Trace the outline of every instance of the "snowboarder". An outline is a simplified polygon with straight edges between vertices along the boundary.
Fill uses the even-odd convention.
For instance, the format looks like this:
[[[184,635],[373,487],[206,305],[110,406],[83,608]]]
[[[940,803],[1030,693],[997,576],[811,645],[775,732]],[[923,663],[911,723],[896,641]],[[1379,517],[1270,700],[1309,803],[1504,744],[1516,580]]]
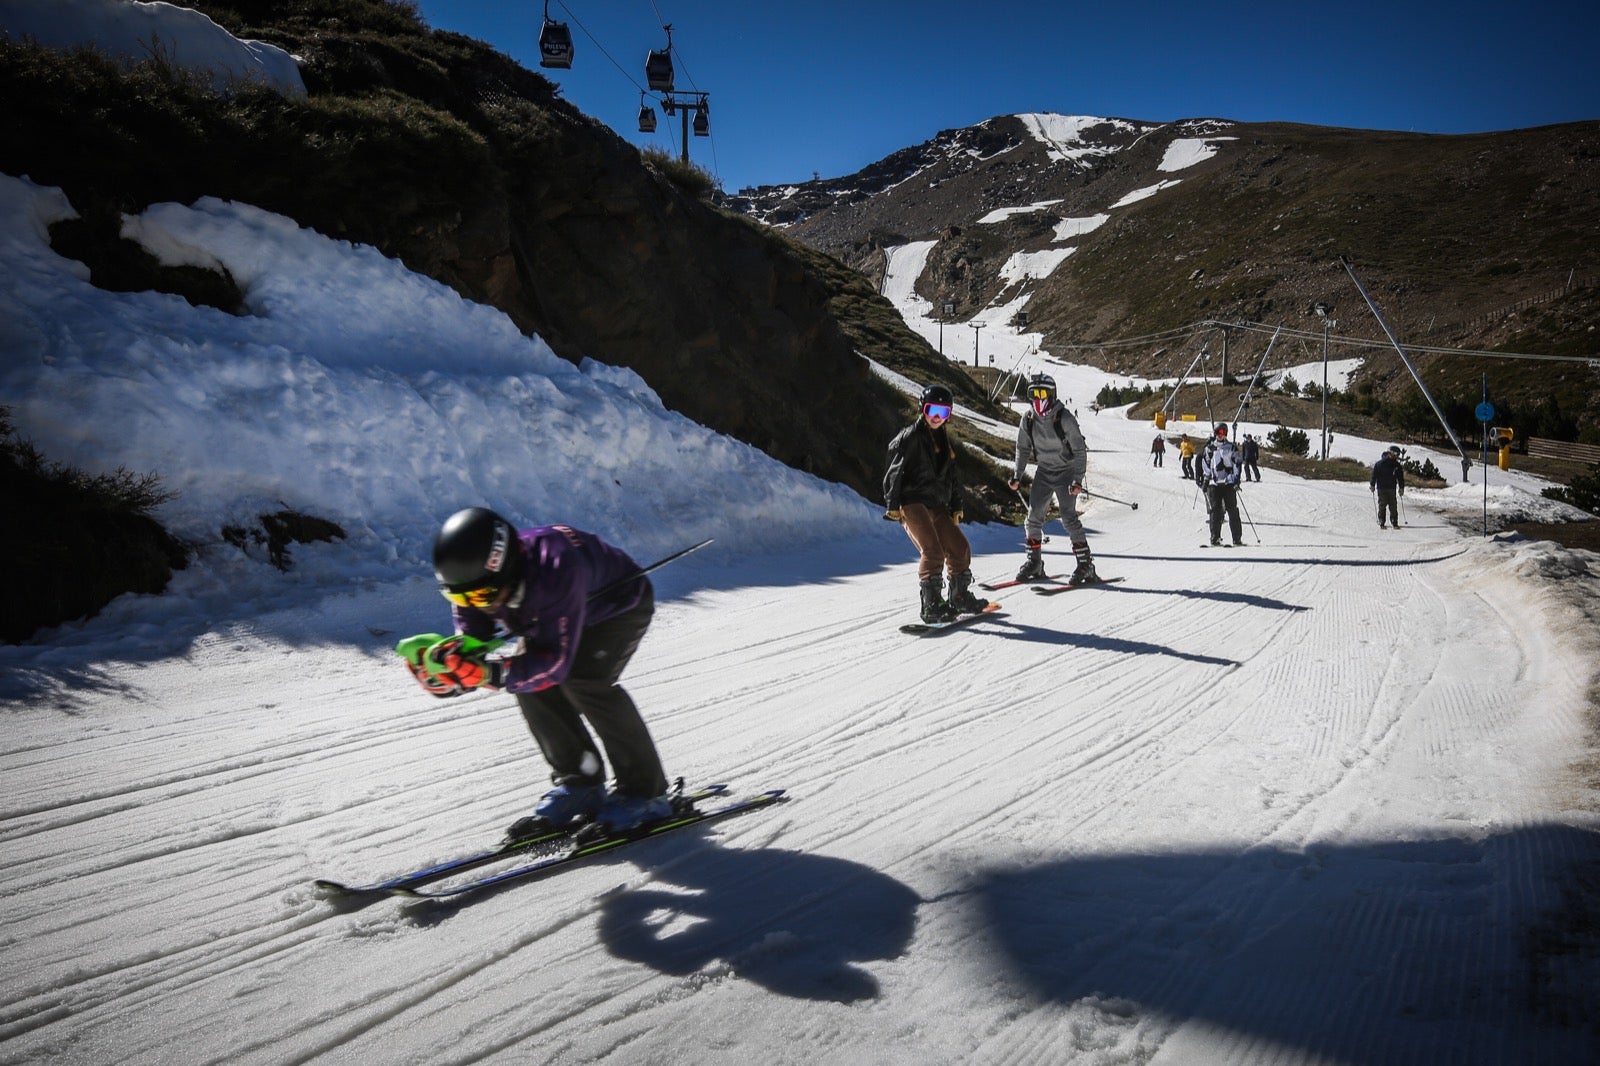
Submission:
[[[1164,453],[1166,446],[1164,438],[1159,432],[1155,437],[1151,446],[1151,452],[1153,459],[1153,466],[1159,468],[1163,466]]]
[[[1260,482],[1259,458],[1259,442],[1255,437],[1247,434],[1242,447],[1243,467],[1244,480]]]
[[[1221,525],[1225,509],[1227,514],[1233,546],[1242,545],[1242,527],[1237,495],[1243,465],[1241,449],[1228,439],[1228,426],[1220,422],[1214,428],[1212,440],[1205,446],[1200,457],[1199,480],[1207,495],[1209,518],[1210,544],[1216,546],[1221,545]]]
[[[1195,479],[1194,461],[1196,453],[1195,445],[1186,433],[1180,440],[1180,456],[1183,479]]]
[[[1404,469],[1401,463],[1401,450],[1398,445],[1391,445],[1374,465],[1369,481],[1369,492],[1376,492],[1379,525],[1381,530],[1391,523],[1397,530],[1400,524],[1397,506],[1397,496],[1404,496]]]
[[[885,518],[900,523],[919,552],[920,613],[923,622],[931,624],[951,621],[963,614],[983,611],[990,605],[972,593],[971,546],[958,526],[963,512],[963,495],[956,469],[956,453],[946,428],[953,413],[953,395],[945,386],[933,385],[922,391],[918,420],[899,433],[888,445],[888,467],[884,478]],[[943,592],[943,574],[948,572],[948,599]]]
[[[1030,410],[1024,412],[1017,434],[1014,476],[1007,484],[1016,492],[1029,462],[1037,464],[1028,499],[1029,509],[1025,522],[1027,556],[1017,575],[1017,581],[1035,581],[1046,577],[1042,554],[1043,526],[1053,497],[1056,501],[1078,565],[1067,582],[1073,586],[1098,581],[1084,529],[1076,511],[1076,496],[1082,492],[1088,452],[1078,422],[1058,400],[1055,380],[1046,374],[1034,374],[1029,383]]]
[[[443,596],[451,603],[456,636],[440,639],[408,661],[424,688],[442,697],[475,688],[504,689],[514,695],[529,729],[550,766],[554,787],[543,795],[531,815],[508,828],[508,840],[589,819],[610,832],[622,832],[673,814],[667,782],[654,742],[634,702],[617,682],[650,624],[654,608],[653,586],[630,556],[593,534],[559,524],[518,530],[494,511],[476,507],[455,512],[442,526],[433,545],[434,570]],[[605,790],[604,764],[584,720],[599,738],[616,777],[614,791]],[[490,657],[505,637],[511,655]]]

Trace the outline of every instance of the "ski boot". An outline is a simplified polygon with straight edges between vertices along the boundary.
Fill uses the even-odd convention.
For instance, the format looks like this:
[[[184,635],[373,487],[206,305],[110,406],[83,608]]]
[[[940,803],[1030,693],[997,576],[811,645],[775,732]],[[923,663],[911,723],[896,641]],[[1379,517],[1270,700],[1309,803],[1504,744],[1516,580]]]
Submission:
[[[1042,558],[1042,542],[1029,539],[1027,543],[1028,553],[1025,563],[1018,571],[1016,581],[1021,582],[1044,580],[1047,576]]]
[[[614,793],[606,797],[594,819],[594,825],[610,834],[620,834],[629,832],[649,823],[666,819],[675,812],[670,797],[666,794],[650,797]]]
[[[558,778],[553,789],[545,793],[535,808],[534,814],[517,820],[506,830],[506,841],[511,842],[565,827],[577,821],[593,819],[600,810],[607,796],[603,785],[588,778],[576,776]]]
[[[952,621],[958,617],[960,612],[942,597],[942,581],[937,577],[922,580],[920,584],[921,600],[920,618],[925,624],[936,624]]]
[[[978,597],[971,591],[973,577],[971,569],[950,576],[948,604],[962,615],[982,612],[990,606],[989,602]]]
[[[1100,579],[1094,567],[1090,550],[1086,543],[1073,544],[1073,552],[1077,559],[1077,567],[1067,581],[1069,585],[1074,586],[1097,583]]]

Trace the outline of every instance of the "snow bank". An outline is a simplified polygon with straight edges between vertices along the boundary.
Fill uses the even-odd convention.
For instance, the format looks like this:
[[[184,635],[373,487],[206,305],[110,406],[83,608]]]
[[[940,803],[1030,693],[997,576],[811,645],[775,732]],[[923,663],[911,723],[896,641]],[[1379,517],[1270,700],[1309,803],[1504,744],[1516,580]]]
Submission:
[[[61,192],[0,175],[0,337],[7,353],[0,384],[18,431],[52,459],[98,473],[122,467],[157,474],[177,496],[156,513],[176,534],[219,548],[210,562],[227,569],[237,552],[219,545],[221,524],[253,525],[258,515],[289,507],[335,521],[351,535],[343,544],[296,550],[314,575],[318,558],[341,558],[324,576],[332,583],[359,560],[405,574],[425,573],[433,534],[444,516],[465,505],[486,504],[523,523],[563,521],[605,533],[644,558],[712,535],[728,553],[832,538],[873,516],[864,500],[671,412],[635,373],[588,359],[574,367],[493,308],[473,303],[370,248],[335,240],[253,207],[206,198],[189,207],[164,203],[126,221],[123,232],[166,263],[227,270],[243,290],[244,313],[236,315],[156,292],[112,293],[93,287],[82,264],[62,259],[46,244],[47,225],[73,210]]]

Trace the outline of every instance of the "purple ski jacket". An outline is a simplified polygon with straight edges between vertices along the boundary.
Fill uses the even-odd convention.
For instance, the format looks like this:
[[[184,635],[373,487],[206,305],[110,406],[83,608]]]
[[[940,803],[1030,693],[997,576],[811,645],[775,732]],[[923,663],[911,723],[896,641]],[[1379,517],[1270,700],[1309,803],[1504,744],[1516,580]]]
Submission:
[[[584,628],[611,619],[638,605],[649,582],[631,557],[594,534],[565,526],[555,525],[520,530],[517,537],[527,565],[522,589],[498,612],[458,606],[451,608],[456,631],[487,641],[502,631],[511,638],[521,638],[521,649],[507,660],[503,688],[512,692],[532,692],[562,684],[568,676]],[[591,594],[619,582],[612,590],[591,601]],[[635,574],[638,580],[624,580]]]

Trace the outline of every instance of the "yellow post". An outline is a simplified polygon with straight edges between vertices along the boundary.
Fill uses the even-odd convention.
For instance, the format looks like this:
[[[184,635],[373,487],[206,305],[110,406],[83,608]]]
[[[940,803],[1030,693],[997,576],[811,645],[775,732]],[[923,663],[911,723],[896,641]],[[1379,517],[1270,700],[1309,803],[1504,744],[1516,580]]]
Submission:
[[[1166,426],[1167,417],[1164,411],[1158,411],[1154,415],[1155,425],[1158,430],[1164,430]]]
[[[1503,471],[1510,470],[1510,455],[1511,443],[1514,437],[1514,431],[1512,427],[1497,427],[1496,431],[1499,441],[1498,464],[1499,469]]]

